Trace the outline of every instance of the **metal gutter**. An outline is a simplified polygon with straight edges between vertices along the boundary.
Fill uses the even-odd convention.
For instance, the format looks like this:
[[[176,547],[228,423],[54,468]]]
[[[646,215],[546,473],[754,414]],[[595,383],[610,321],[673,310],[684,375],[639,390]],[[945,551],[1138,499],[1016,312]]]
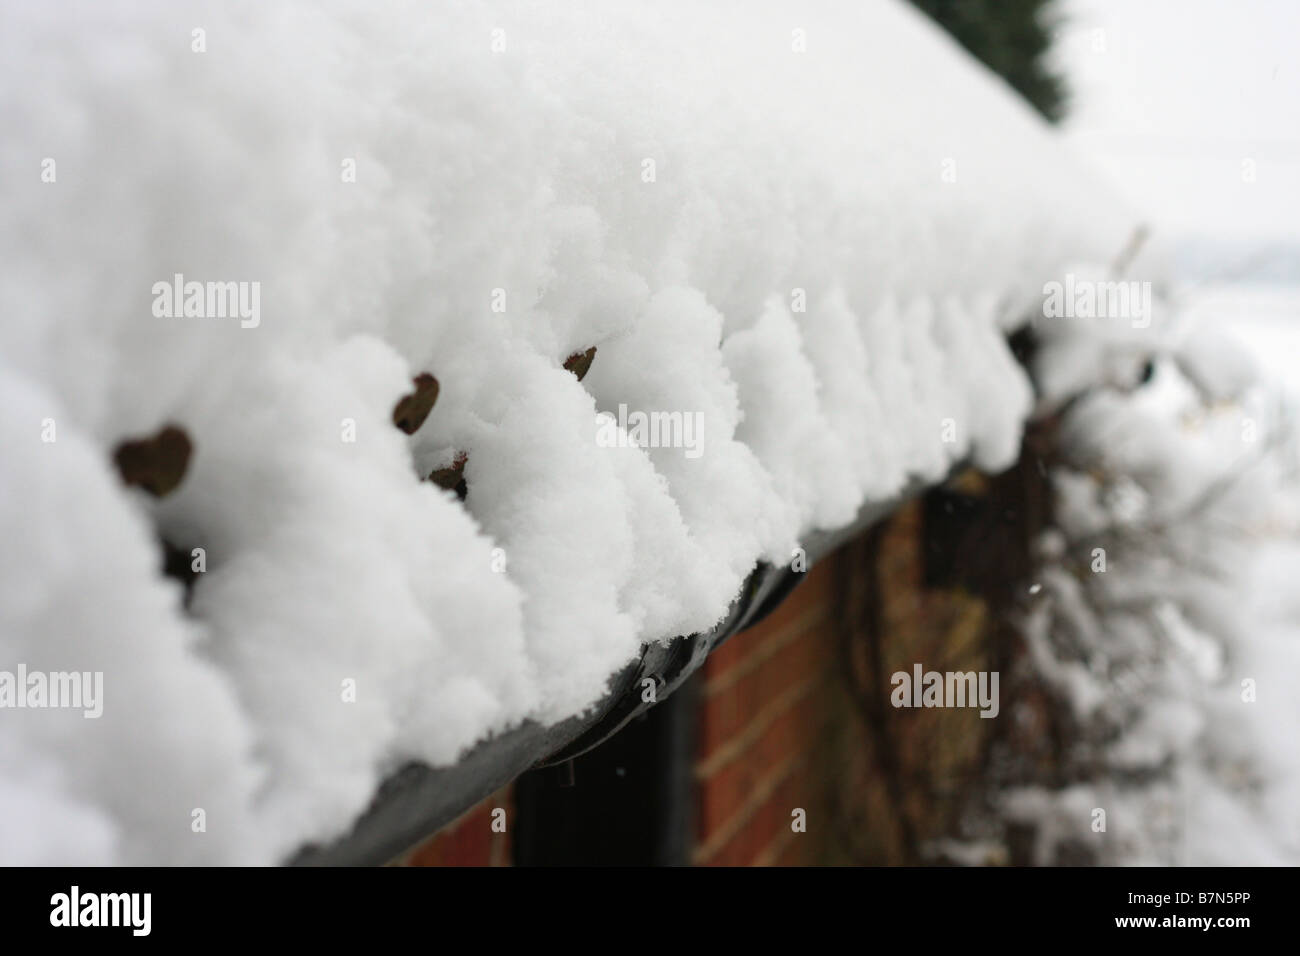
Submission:
[[[637,716],[655,705],[642,700],[643,681],[648,678],[656,682],[655,703],[661,702],[683,685],[713,650],[738,633],[760,622],[801,582],[807,573],[760,562],[749,576],[723,621],[707,632],[644,645],[642,655],[611,678],[607,695],[586,713],[549,726],[530,722],[476,744],[455,765],[437,768],[411,763],[383,783],[368,809],[348,835],[328,845],[305,847],[288,863],[308,866],[381,865],[393,860],[529,769],[567,761],[601,744]],[[812,532],[802,541],[809,567],[937,482],[913,481],[895,496],[884,501],[865,504],[851,523],[836,530]]]

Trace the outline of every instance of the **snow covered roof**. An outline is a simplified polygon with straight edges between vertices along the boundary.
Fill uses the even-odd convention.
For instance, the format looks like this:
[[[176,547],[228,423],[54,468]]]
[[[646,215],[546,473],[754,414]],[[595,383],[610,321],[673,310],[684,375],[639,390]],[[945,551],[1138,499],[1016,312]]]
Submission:
[[[3,202],[0,351],[0,671],[103,673],[103,715],[26,708],[0,712],[0,858],[4,862],[272,862],[345,832],[388,773],[412,760],[447,767],[476,742],[528,720],[545,727],[588,710],[644,646],[715,627],[759,561],[785,566],[802,540],[966,459],[993,469],[1013,459],[1031,391],[1002,338],[1065,262],[1107,260],[1126,239],[1132,220],[1024,104],[913,11],[895,2],[607,5],[593,2],[374,8],[362,3],[250,3],[151,3],[126,8],[9,6],[0,13]],[[191,444],[175,489],[156,497],[122,484],[113,452],[171,425]],[[162,569],[158,536],[176,553],[204,556],[188,606]],[[597,349],[583,378],[565,362]]]

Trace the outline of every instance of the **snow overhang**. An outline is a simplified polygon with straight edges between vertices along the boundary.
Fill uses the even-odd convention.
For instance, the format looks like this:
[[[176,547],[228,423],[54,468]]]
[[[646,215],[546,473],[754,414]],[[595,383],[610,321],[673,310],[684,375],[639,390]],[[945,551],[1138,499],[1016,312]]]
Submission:
[[[393,860],[526,771],[572,759],[604,742],[631,721],[678,690],[704,663],[710,653],[732,637],[753,626],[773,611],[803,580],[807,573],[761,561],[747,579],[724,620],[707,632],[644,645],[641,656],[611,678],[607,695],[585,713],[548,726],[532,721],[478,743],[454,765],[435,768],[413,762],[386,780],[350,833],[333,843],[305,847],[289,863],[302,866],[381,865]],[[816,532],[805,537],[807,568],[893,512],[899,506],[937,483],[913,480],[895,497],[863,505],[853,522],[836,530]],[[657,685],[654,703],[647,703],[642,692],[646,678]],[[963,470],[960,464],[950,474]]]

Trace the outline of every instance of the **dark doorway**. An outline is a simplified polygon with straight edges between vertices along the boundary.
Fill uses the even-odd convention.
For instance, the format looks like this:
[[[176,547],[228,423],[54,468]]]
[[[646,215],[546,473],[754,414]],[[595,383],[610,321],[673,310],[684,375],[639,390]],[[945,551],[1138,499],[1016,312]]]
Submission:
[[[692,828],[691,811],[695,681],[691,679],[669,698],[633,720],[611,739],[566,763],[533,770],[519,777],[515,785],[514,863],[520,866],[574,865],[612,866],[684,865],[689,862]]]

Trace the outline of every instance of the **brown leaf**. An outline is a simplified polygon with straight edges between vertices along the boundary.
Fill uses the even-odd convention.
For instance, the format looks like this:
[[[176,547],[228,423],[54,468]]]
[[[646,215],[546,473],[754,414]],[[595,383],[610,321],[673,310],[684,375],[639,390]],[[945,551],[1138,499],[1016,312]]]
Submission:
[[[157,497],[166,496],[179,486],[187,470],[193,447],[188,435],[178,426],[167,425],[151,438],[122,442],[114,452],[114,461],[126,486],[139,487]]]
[[[563,367],[577,376],[578,381],[582,381],[589,370],[594,359],[597,349],[593,346],[583,352],[575,353],[569,356],[563,363]]]
[[[435,470],[428,476],[428,480],[442,488],[454,491],[462,502],[467,497],[467,484],[463,476],[463,472],[467,461],[467,455],[463,452],[457,454],[452,465],[448,467]]]
[[[415,390],[399,399],[393,411],[393,420],[395,425],[406,434],[414,434],[424,422],[431,411],[438,397],[440,388],[437,379],[429,373],[422,373],[413,379]]]

